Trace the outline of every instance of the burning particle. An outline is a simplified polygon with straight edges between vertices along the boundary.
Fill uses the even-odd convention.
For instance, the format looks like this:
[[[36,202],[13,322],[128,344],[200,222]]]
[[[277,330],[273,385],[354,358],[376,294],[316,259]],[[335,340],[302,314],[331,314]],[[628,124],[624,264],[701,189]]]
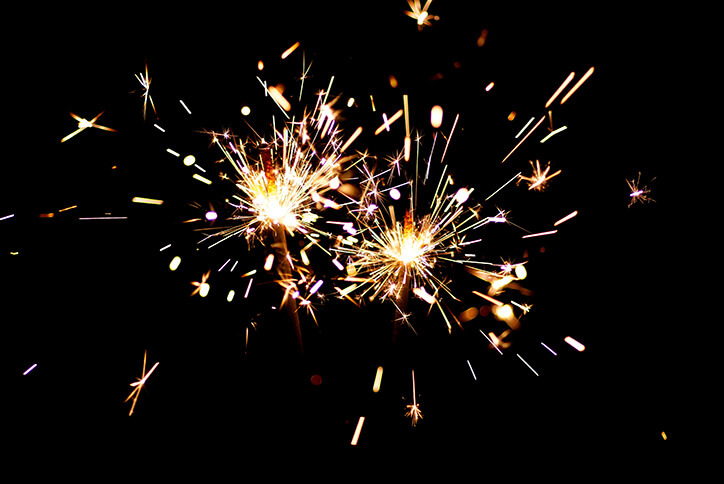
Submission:
[[[232,302],[235,296],[235,292],[233,289],[229,291],[227,295],[227,302]]]
[[[52,218],[54,217],[54,213],[50,212],[51,213],[43,213],[39,214],[39,217],[42,218]]]
[[[490,82],[485,88],[485,91],[488,92],[494,87],[494,82]]]
[[[164,133],[165,133],[165,131],[162,127],[155,123],[154,124],[153,126],[160,131]]]
[[[180,154],[170,148],[169,147],[166,151],[172,155],[176,157],[180,157]]]
[[[265,261],[265,263],[263,267],[265,271],[270,271],[273,265],[274,259],[274,255],[273,253],[268,255]]]
[[[208,185],[211,185],[212,181],[198,174],[194,174],[193,177],[195,179],[199,181]]]
[[[353,107],[355,103],[355,99],[352,97],[350,97],[347,102],[347,107],[349,108]]]
[[[443,117],[443,109],[440,105],[436,105],[432,107],[430,117],[430,121],[433,128],[438,128],[441,126]]]
[[[595,67],[591,67],[581,78],[571,89],[561,100],[560,104],[563,104],[593,73]]]
[[[353,133],[350,137],[340,149],[340,153],[343,153],[351,144],[361,133],[363,129],[360,125]]]
[[[10,214],[2,217],[0,217],[0,221],[9,219],[14,217],[14,214]]]
[[[183,160],[183,164],[186,166],[193,166],[196,161],[196,159],[194,155],[186,155]]]
[[[663,430],[661,433],[661,436],[663,440],[667,440],[667,436],[665,432]]]
[[[523,280],[521,279],[525,279],[527,276],[527,271],[524,265],[522,264],[518,264],[520,265],[516,265],[514,271],[517,278]]]
[[[543,143],[556,134],[567,129],[566,125],[561,127],[551,132],[539,141],[541,142],[539,143]]]
[[[542,341],[541,344],[544,347],[555,356],[557,356],[557,353],[544,343]]]
[[[389,75],[389,83],[392,88],[397,88],[398,86],[398,82],[397,78],[393,75]]]
[[[373,385],[373,392],[377,394],[380,390],[383,371],[383,367],[379,365],[376,371],[375,379]]]
[[[389,193],[390,193],[390,197],[394,199],[394,200],[398,200],[401,198],[401,194],[399,190],[396,188],[392,188]]]
[[[365,418],[364,416],[360,416],[359,420],[356,427],[351,443],[351,445],[357,445],[362,428]]]
[[[310,289],[310,294],[315,294],[319,289],[322,285],[324,281],[322,280],[318,280]]]
[[[515,118],[517,114],[516,111],[511,111],[507,117],[508,121],[513,121]]]
[[[241,114],[244,116],[248,116],[251,112],[251,110],[249,106],[243,106],[241,109]]]
[[[186,111],[189,115],[192,114],[190,110],[184,102],[183,100],[179,100],[179,101],[182,106]]]
[[[201,282],[198,288],[198,292],[201,297],[206,297],[208,294],[210,290],[210,285],[205,282]]]
[[[574,211],[569,214],[555,222],[553,225],[556,226],[565,222],[576,216],[579,213],[576,211]]]
[[[532,371],[536,376],[540,376],[539,375],[523,358],[520,355],[516,353],[516,356]]]
[[[553,231],[548,231],[544,232],[529,234],[521,237],[524,238],[530,238],[542,236],[549,235],[557,233],[557,230],[551,230]]]
[[[163,200],[154,199],[142,197],[133,197],[132,202],[137,203],[144,204],[157,205],[161,205],[163,204]]]
[[[323,380],[320,374],[315,374],[310,377],[310,381],[312,385],[317,386],[321,385]]]
[[[585,350],[585,346],[573,338],[569,336],[568,336],[564,338],[564,341],[578,351],[581,352]]]
[[[257,64],[257,68],[260,72],[261,71],[264,69],[264,64],[262,60],[259,60]]]
[[[218,216],[216,212],[211,210],[211,211],[206,212],[205,217],[207,221],[212,221],[216,220]]]
[[[171,261],[169,265],[169,270],[173,271],[177,270],[181,263],[181,259],[179,256],[175,256]]]
[[[393,115],[388,119],[387,118],[386,114],[383,114],[383,124],[375,130],[375,135],[379,134],[385,130],[389,132],[390,125],[402,116],[404,112],[401,108]]]
[[[560,94],[563,90],[571,81],[574,77],[575,76],[575,72],[571,72],[567,78],[554,93],[545,104],[545,108],[548,108],[552,103]]]
[[[454,197],[456,201],[460,204],[461,204],[465,203],[468,199],[471,191],[466,188],[460,188],[456,193]]]
[[[480,34],[476,42],[476,43],[478,47],[482,47],[485,43],[488,35],[488,29],[483,29]]]
[[[287,99],[283,95],[283,90],[282,86],[271,86],[267,89],[269,93],[273,99],[283,110],[287,112],[291,110],[291,105]]]
[[[285,59],[300,46],[300,42],[295,42],[294,44],[284,51],[281,55],[281,59]]]
[[[36,363],[32,365],[27,369],[23,372],[23,374],[24,376],[28,374],[34,369],[37,367],[37,363]]]

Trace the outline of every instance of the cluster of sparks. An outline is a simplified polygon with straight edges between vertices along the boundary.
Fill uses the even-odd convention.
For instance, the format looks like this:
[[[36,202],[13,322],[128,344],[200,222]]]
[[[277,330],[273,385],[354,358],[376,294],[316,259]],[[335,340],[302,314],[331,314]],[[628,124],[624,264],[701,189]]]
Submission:
[[[429,160],[423,178],[416,163],[416,175],[405,180],[401,162],[410,158],[411,143],[409,125],[406,130],[404,154],[390,158],[388,168],[379,173],[367,166],[365,153],[349,154],[349,147],[362,131],[360,127],[349,136],[340,129],[337,112],[327,90],[319,93],[312,111],[286,123],[281,129],[274,129],[270,138],[243,139],[228,132],[210,132],[212,144],[220,150],[231,169],[220,177],[232,186],[233,193],[226,201],[230,214],[219,224],[213,211],[198,222],[215,222],[204,230],[211,247],[231,238],[242,237],[251,245],[257,242],[277,248],[265,260],[264,269],[269,271],[273,263],[288,267],[277,282],[284,288],[284,300],[293,299],[311,311],[311,296],[319,295],[323,280],[312,272],[306,252],[312,247],[321,248],[339,271],[332,294],[360,303],[373,300],[392,301],[400,320],[409,324],[408,298],[410,294],[439,309],[449,330],[476,316],[466,311],[453,311],[445,302],[462,300],[453,290],[447,265],[460,265],[470,274],[489,285],[488,290],[471,292],[490,304],[492,314],[509,325],[501,334],[480,332],[498,353],[511,345],[505,339],[520,326],[519,318],[530,311],[531,304],[519,302],[504,303],[499,296],[508,287],[527,293],[518,283],[527,276],[524,262],[490,263],[468,252],[468,247],[481,241],[476,231],[491,223],[508,223],[505,212],[499,210],[486,217],[481,204],[472,201],[473,188],[456,187],[447,165],[442,165],[442,174],[432,182],[436,189],[428,202],[418,195],[418,187],[428,184]],[[528,190],[542,191],[562,170],[551,172],[551,165],[530,161],[531,176],[516,175],[511,181],[527,184]],[[409,15],[421,29],[439,18],[427,12],[432,1],[409,0]],[[113,132],[117,131],[97,123],[103,112],[88,120],[71,113],[71,117],[79,123],[77,129],[61,139],[64,143],[89,127]],[[129,416],[133,414],[142,388],[159,363],[146,372],[146,357],[144,353],[142,373],[126,401],[132,400]],[[144,120],[149,103],[155,115],[156,108],[150,94],[150,78],[147,65],[144,73],[135,74],[142,90]],[[650,190],[640,184],[640,178],[626,181],[630,190],[630,203],[651,201]],[[344,236],[320,228],[320,214],[330,208],[342,214],[330,223],[343,228]],[[405,408],[414,427],[422,418],[412,371],[412,403]],[[296,259],[286,247],[286,237],[305,237],[307,244]],[[192,295],[206,296],[210,289],[210,271],[194,282]],[[265,86],[266,92],[283,111],[289,111],[289,104],[278,89]],[[388,130],[395,120],[408,117],[406,96],[403,109],[385,121],[376,134]],[[400,188],[408,192],[403,213],[396,213],[394,204],[387,202],[401,198]],[[504,163],[545,119],[543,115],[504,159]],[[547,109],[574,77],[573,72],[546,103]],[[592,67],[560,102],[564,102],[593,72]],[[163,201],[135,196],[133,202],[159,205]],[[565,341],[580,352],[584,346],[569,336]],[[284,60],[300,46],[298,42],[281,54]],[[361,416],[354,439],[355,444],[365,418]],[[212,181],[197,173],[194,178],[210,185]],[[559,220],[555,226],[577,215],[575,211]],[[181,259],[175,256],[170,269],[177,269]],[[433,108],[433,117],[442,117],[440,106]],[[544,140],[566,128],[552,129]],[[516,356],[537,375],[537,373],[520,355]],[[440,127],[440,121],[433,118],[432,127]],[[375,385],[379,391],[380,367]],[[519,135],[534,121],[533,117]],[[299,290],[304,284],[306,296]],[[554,231],[525,236],[545,235]]]

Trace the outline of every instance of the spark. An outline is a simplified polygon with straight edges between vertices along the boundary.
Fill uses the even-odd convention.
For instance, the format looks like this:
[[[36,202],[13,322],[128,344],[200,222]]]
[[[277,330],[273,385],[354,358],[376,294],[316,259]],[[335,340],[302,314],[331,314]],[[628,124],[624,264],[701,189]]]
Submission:
[[[353,437],[351,441],[351,445],[357,445],[361,432],[365,420],[365,416],[360,416],[354,433]]]
[[[417,425],[418,421],[422,419],[422,413],[416,399],[415,378],[414,370],[412,370],[412,391],[413,403],[406,406],[408,410],[404,416],[412,418],[412,425],[413,427]]]
[[[565,103],[575,91],[579,89],[582,84],[592,75],[594,71],[594,67],[591,67],[560,101],[561,105]]]
[[[300,42],[298,40],[281,54],[281,59],[285,59],[300,46]]]
[[[626,182],[630,190],[630,201],[628,206],[630,207],[637,202],[645,203],[655,201],[650,196],[651,190],[646,186],[641,186],[640,181],[641,173],[639,172],[636,179],[626,180]]]
[[[521,237],[524,238],[531,238],[536,237],[549,235],[557,233],[557,230],[550,230],[552,231],[548,231],[530,234]]]
[[[171,148],[167,148],[167,152],[176,157],[180,157],[180,154],[172,149]]]
[[[411,10],[412,11],[403,11],[406,15],[412,18],[417,22],[418,30],[422,30],[423,26],[432,26],[431,20],[439,20],[439,16],[429,15],[428,9],[432,1],[433,0],[427,0],[424,6],[421,6],[420,0],[408,0],[408,4]]]
[[[549,180],[561,173],[561,169],[548,176],[550,169],[550,164],[546,165],[545,169],[541,169],[539,160],[536,160],[535,164],[531,161],[529,162],[533,170],[533,172],[530,177],[520,176],[519,178],[519,182],[522,180],[527,181],[529,185],[528,189],[531,190],[543,191],[545,188]]]
[[[516,356],[532,371],[536,376],[540,376],[539,375],[520,355],[516,353]]]
[[[163,200],[147,198],[143,197],[133,197],[132,201],[133,203],[146,204],[157,205],[161,205],[163,204]]]
[[[508,154],[504,158],[501,163],[505,162],[518,148],[532,133],[532,132],[536,130],[539,125],[545,120],[545,116],[542,116],[539,120],[533,127]]]
[[[192,114],[190,110],[184,102],[183,100],[179,100],[179,101],[182,106],[186,111],[190,116]]]
[[[540,140],[540,143],[543,143],[556,134],[563,131],[567,129],[567,126],[563,126],[559,128],[550,132],[550,133]]]
[[[35,363],[32,365],[27,369],[23,372],[23,376],[25,376],[31,372],[34,369],[38,366],[37,363]]]
[[[16,215],[14,214],[10,214],[2,217],[0,217],[0,221],[9,219],[14,217]]]
[[[493,341],[493,340],[490,336],[486,335],[484,331],[483,330],[479,330],[482,335],[487,339],[491,346],[495,348],[501,355],[503,354],[497,343]]]
[[[201,175],[197,174],[193,174],[192,177],[197,180],[207,185],[211,185],[212,183],[212,181],[206,178]]]
[[[383,114],[384,121],[382,125],[377,128],[374,135],[379,135],[383,131],[389,131],[389,126],[402,116],[404,112],[403,109],[400,109],[387,120],[386,114]]]
[[[471,364],[469,360],[466,360],[467,362],[474,379],[475,380],[477,381],[477,378]]]
[[[541,342],[541,345],[544,347],[555,356],[557,356],[557,353],[553,350],[547,345],[545,343]]]
[[[573,79],[575,75],[575,72],[571,72],[567,78],[563,82],[560,86],[549,99],[545,105],[546,110],[560,94],[565,88]]]
[[[126,402],[132,398],[133,400],[129,415],[130,417],[133,413],[141,390],[144,387],[147,380],[160,363],[156,362],[153,366],[147,373],[145,373],[147,352],[144,352],[144,355],[142,371],[142,377],[138,379],[138,381],[131,383],[130,386],[134,388],[125,401]]]
[[[585,346],[573,338],[569,336],[564,337],[564,341],[578,351],[581,352],[585,350]]]
[[[569,220],[578,215],[578,211],[574,211],[560,219],[552,225],[557,226]]]
[[[190,283],[197,288],[192,291],[191,296],[198,294],[202,297],[205,297],[209,294],[210,286],[207,282],[210,275],[210,271],[207,271],[202,277],[201,281],[194,281]]]
[[[438,128],[441,126],[443,117],[443,109],[440,105],[436,105],[431,108],[430,120],[431,118],[431,124],[433,128]]]
[[[78,122],[78,129],[61,139],[61,142],[65,142],[79,133],[89,128],[95,128],[107,131],[113,132],[117,132],[117,130],[104,126],[96,124],[96,122],[104,112],[100,113],[89,121],[84,118],[82,118],[71,112],[70,115],[73,118]]]
[[[153,110],[157,117],[158,117],[155,106],[152,99],[150,95],[150,89],[151,79],[148,73],[148,67],[146,64],[145,69],[145,76],[143,73],[135,74],[136,79],[138,80],[141,85],[143,89],[142,98],[143,96],[143,119],[146,120],[147,108],[147,103],[150,101],[151,106]]]
[[[378,366],[375,377],[373,385],[373,391],[374,393],[378,393],[380,391],[383,372],[383,368],[382,366]]]
[[[182,260],[179,256],[175,256],[171,261],[169,264],[169,268],[172,272],[173,271],[177,270],[180,265]]]

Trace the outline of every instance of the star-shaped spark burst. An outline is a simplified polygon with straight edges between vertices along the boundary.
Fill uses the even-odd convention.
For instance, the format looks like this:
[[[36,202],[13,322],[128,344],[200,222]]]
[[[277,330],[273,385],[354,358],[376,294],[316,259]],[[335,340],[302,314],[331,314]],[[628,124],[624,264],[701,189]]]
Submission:
[[[66,141],[88,128],[95,128],[107,131],[117,132],[117,130],[107,127],[96,124],[96,122],[100,117],[104,113],[102,112],[89,121],[84,118],[82,118],[71,112],[70,115],[72,117],[78,122],[78,129],[61,139],[61,143]]]
[[[432,26],[431,20],[439,20],[439,16],[429,15],[428,9],[432,1],[433,0],[427,0],[424,6],[421,6],[420,0],[408,0],[408,4],[411,10],[412,11],[405,11],[404,13],[415,20],[418,26],[418,30],[422,30],[423,26]]]
[[[530,177],[519,176],[518,182],[523,181],[528,182],[528,189],[531,190],[543,191],[546,187],[547,183],[554,177],[561,173],[561,169],[548,176],[550,169],[550,162],[546,165],[545,169],[541,169],[539,160],[535,160],[535,164],[531,161],[529,162],[533,170],[533,172]]]
[[[146,120],[147,109],[147,105],[149,101],[150,103],[155,115],[158,117],[154,103],[150,95],[150,89],[151,79],[148,72],[148,67],[146,64],[145,69],[145,74],[143,73],[135,74],[136,79],[139,81],[143,90],[142,92],[143,102],[143,119]]]
[[[630,200],[628,207],[630,207],[637,202],[646,203],[656,201],[650,196],[651,190],[646,186],[641,186],[640,183],[641,173],[639,172],[636,179],[626,180],[626,182],[629,188],[630,192],[629,194]]]
[[[130,384],[130,386],[134,388],[125,401],[126,402],[132,398],[133,400],[131,408],[129,412],[129,417],[133,414],[141,389],[144,387],[147,380],[160,363],[156,362],[150,370],[146,374],[145,370],[146,366],[147,352],[144,352],[144,357],[142,371],[142,375],[137,381]]]
[[[422,417],[422,413],[419,405],[417,401],[417,396],[415,386],[415,377],[414,370],[412,370],[412,391],[413,403],[406,406],[407,410],[404,416],[411,418],[411,423],[414,428]]]

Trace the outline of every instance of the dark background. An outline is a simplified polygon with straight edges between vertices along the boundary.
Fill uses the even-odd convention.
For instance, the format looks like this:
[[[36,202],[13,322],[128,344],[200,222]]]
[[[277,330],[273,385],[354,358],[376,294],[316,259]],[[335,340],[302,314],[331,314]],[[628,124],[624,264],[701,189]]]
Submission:
[[[185,9],[149,6],[90,7],[15,14],[20,34],[6,37],[4,141],[1,215],[15,215],[0,222],[2,278],[2,372],[10,410],[2,415],[20,449],[41,447],[49,453],[76,453],[67,436],[81,436],[83,452],[114,448],[123,456],[145,448],[172,448],[177,455],[201,455],[224,449],[234,455],[260,448],[308,451],[381,449],[510,451],[510,455],[578,449],[662,446],[694,439],[690,412],[702,391],[682,352],[698,337],[686,325],[691,303],[681,280],[682,262],[690,257],[680,172],[689,155],[687,118],[674,98],[688,63],[681,30],[687,19],[594,8],[494,9],[462,2],[433,2],[429,10],[441,18],[420,32],[401,2],[361,2],[352,7],[332,2],[311,2],[251,7],[243,3]],[[333,93],[357,99],[359,107],[343,111],[346,132],[366,126],[356,148],[400,149],[402,120],[388,137],[371,138],[381,113],[399,110],[403,93],[409,93],[413,127],[430,137],[428,110],[436,103],[446,108],[442,132],[448,134],[456,113],[461,115],[447,155],[451,171],[484,198],[535,158],[563,170],[543,194],[511,186],[483,208],[510,210],[517,223],[535,232],[549,229],[554,221],[576,209],[580,213],[553,237],[522,240],[518,231],[494,228],[484,234],[485,260],[528,259],[533,309],[503,357],[489,348],[477,329],[498,329],[493,318],[478,318],[449,336],[440,317],[421,308],[414,317],[420,335],[390,347],[392,306],[374,304],[358,309],[332,297],[317,309],[318,325],[302,316],[306,354],[298,357],[280,314],[271,310],[262,285],[257,298],[227,303],[221,279],[208,298],[189,297],[192,282],[230,256],[251,268],[261,260],[239,243],[208,259],[192,250],[195,235],[181,223],[191,201],[203,205],[220,195],[190,179],[189,170],[165,152],[166,147],[194,153],[207,168],[218,158],[199,129],[243,131],[239,107],[251,105],[254,129],[268,130],[271,113],[255,75],[297,91],[303,54],[311,69],[304,85],[309,94],[325,88],[334,74]],[[592,65],[596,72],[565,105],[554,107],[553,124],[569,128],[540,146],[543,126],[503,165],[524,120],[542,115],[544,102],[572,70],[579,77]],[[128,384],[140,377],[144,351],[148,351],[148,367],[160,361],[129,418]],[[60,139],[77,127],[68,112],[90,119],[103,110],[99,124],[119,129],[117,134],[90,129],[61,145]],[[137,79],[147,63],[158,120],[150,109],[144,122]],[[627,181],[640,173],[656,202],[629,206]],[[423,420],[414,429],[403,415],[412,393],[409,367],[414,367]],[[177,273],[167,270],[172,253],[158,250],[170,242],[185,260]],[[385,366],[381,393],[370,392],[377,365]],[[133,195],[165,200],[161,207],[131,204]],[[357,448],[349,446],[359,416],[367,417]],[[109,214],[129,217],[122,221],[82,221],[77,218]],[[581,354],[562,342],[569,334],[587,346]],[[302,46],[284,61],[278,55],[297,40]],[[531,373],[514,354],[521,354],[541,375]],[[459,284],[468,294],[476,281],[461,278]],[[482,29],[489,29],[485,46],[475,45]],[[369,111],[369,94],[374,94],[378,113]],[[541,340],[558,351],[554,357],[540,345]],[[400,86],[391,89],[388,75],[396,76]],[[183,99],[194,114],[184,112],[177,99]],[[255,66],[261,58],[267,67],[260,75]],[[244,345],[245,329],[251,328],[249,348]],[[35,362],[39,366],[25,377],[21,373]]]

